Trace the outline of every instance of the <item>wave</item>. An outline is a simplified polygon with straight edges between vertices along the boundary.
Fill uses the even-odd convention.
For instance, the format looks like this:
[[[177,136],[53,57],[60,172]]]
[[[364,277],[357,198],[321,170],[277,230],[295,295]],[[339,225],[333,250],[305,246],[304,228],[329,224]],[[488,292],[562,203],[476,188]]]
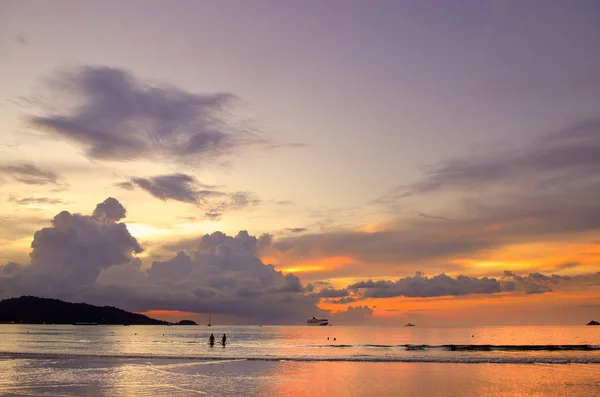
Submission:
[[[433,345],[413,345],[409,344],[393,345],[370,344],[364,345],[342,345],[332,344],[330,345],[320,345],[312,347],[327,348],[354,348],[359,349],[366,348],[387,349],[416,350],[433,350],[456,351],[600,351],[600,345],[461,345],[455,344]]]
[[[412,363],[442,363],[465,364],[589,364],[600,364],[600,356],[586,357],[477,357],[451,356],[374,356],[366,355],[340,356],[272,356],[268,355],[260,356],[251,355],[239,356],[191,356],[169,355],[133,354],[46,353],[28,352],[0,352],[0,359],[42,359],[49,360],[72,359],[87,359],[144,360],[158,359],[163,360],[175,360],[193,362],[201,364],[208,364],[214,362],[259,361],[265,361],[278,362],[282,361],[303,362],[363,362]]]

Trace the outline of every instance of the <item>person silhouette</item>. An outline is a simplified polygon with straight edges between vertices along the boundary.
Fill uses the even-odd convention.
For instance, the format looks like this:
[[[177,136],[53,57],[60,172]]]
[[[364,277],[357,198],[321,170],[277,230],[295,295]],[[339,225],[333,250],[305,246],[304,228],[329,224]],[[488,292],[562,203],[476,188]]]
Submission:
[[[225,334],[224,333],[221,341],[222,346],[224,347],[226,344],[226,339],[227,339]]]
[[[209,338],[209,344],[211,347],[214,346],[215,340],[215,338],[213,334],[211,334]]]

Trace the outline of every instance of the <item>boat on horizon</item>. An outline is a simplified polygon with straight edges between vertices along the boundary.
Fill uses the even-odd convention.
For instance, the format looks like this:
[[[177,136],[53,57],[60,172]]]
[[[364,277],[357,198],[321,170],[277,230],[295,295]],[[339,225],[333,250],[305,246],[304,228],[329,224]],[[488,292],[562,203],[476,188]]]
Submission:
[[[209,318],[207,326],[210,327],[211,325],[211,315],[209,312]]]
[[[410,323],[405,324],[405,326],[410,327],[414,327],[415,325],[409,322]]]
[[[307,321],[307,325],[310,326],[326,326],[330,323],[328,323],[328,319],[320,318],[313,317]]]

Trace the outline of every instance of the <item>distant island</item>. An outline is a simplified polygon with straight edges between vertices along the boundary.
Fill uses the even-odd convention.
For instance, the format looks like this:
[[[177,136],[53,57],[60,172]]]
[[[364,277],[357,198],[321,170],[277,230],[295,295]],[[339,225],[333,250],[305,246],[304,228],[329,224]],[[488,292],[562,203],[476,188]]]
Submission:
[[[591,326],[592,326],[596,325],[594,326],[600,325],[600,322],[592,320],[593,321],[591,321],[586,325]]]
[[[182,320],[172,325],[191,325],[195,326],[198,325],[195,321],[189,320]]]
[[[109,325],[168,325],[168,322],[150,318],[144,315],[130,312],[109,306],[100,307],[83,303],[70,303],[55,299],[42,298],[31,296],[21,296],[0,301],[0,323],[52,324]]]

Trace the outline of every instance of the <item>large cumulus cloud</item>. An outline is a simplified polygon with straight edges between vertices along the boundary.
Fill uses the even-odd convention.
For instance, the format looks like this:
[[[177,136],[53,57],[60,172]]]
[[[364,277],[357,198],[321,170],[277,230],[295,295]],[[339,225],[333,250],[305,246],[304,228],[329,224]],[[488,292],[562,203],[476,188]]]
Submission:
[[[110,198],[97,205],[91,215],[74,214],[64,211],[55,216],[51,225],[36,232],[32,243],[31,260],[28,265],[10,263],[0,267],[0,294],[4,297],[26,294],[113,305],[136,311],[159,309],[221,314],[237,317],[246,322],[263,323],[302,323],[308,316],[326,314],[315,306],[319,298],[312,294],[307,294],[300,280],[293,274],[284,275],[271,265],[265,265],[256,255],[261,246],[271,241],[269,235],[257,238],[243,231],[232,237],[219,232],[200,237],[191,252],[180,252],[170,259],[153,262],[149,268],[143,268],[134,254],[142,252],[142,248],[122,221],[127,211],[117,199]]]
[[[117,222],[125,217],[125,210],[117,200],[109,198],[97,206],[92,215],[73,214],[67,211],[63,211],[54,217],[50,227],[45,227],[35,233],[31,244],[30,265],[21,267],[19,273],[11,272],[11,280],[4,280],[3,292],[18,291],[25,293],[52,295],[63,297],[70,297],[94,283],[103,269],[128,263],[134,259],[133,254],[143,252],[140,244],[128,231],[125,224]]]

